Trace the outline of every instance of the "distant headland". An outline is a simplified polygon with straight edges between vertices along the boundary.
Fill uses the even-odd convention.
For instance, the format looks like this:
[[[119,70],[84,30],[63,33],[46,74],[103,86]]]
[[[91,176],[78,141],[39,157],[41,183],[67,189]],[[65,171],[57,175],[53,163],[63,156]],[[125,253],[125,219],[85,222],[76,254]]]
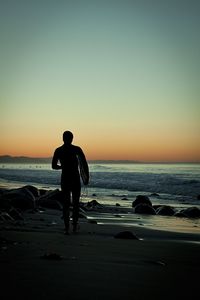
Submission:
[[[37,163],[35,164],[51,163],[52,157],[40,158],[39,157],[35,158],[36,157],[19,156],[3,155],[4,156],[0,156],[0,163]],[[139,161],[129,160],[88,160],[89,163],[140,163]]]
[[[1,155],[0,158],[0,164],[5,164],[9,163],[18,164],[44,164],[50,164],[52,159],[52,157],[35,157],[21,156]],[[166,161],[147,161],[127,160],[88,160],[89,163],[102,164],[114,164],[112,163],[119,164],[167,164],[180,164],[195,163],[199,164],[200,162],[196,161],[187,162],[181,161],[174,162]]]
[[[50,157],[46,158],[38,158],[22,156],[18,156],[2,155],[4,156],[0,156],[0,163],[37,163],[35,164],[40,163],[49,163],[51,162],[51,158]]]

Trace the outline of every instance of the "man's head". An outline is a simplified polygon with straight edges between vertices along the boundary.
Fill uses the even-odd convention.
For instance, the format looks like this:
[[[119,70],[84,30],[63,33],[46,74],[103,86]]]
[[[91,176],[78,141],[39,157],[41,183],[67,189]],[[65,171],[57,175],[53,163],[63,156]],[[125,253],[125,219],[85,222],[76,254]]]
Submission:
[[[73,139],[73,135],[72,132],[68,131],[65,131],[63,134],[63,138],[64,144],[71,144]]]

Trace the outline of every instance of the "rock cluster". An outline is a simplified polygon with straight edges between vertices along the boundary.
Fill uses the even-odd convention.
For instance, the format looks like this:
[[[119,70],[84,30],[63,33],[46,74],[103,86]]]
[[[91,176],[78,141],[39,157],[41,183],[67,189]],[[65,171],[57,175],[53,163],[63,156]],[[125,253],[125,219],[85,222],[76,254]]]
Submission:
[[[44,190],[37,189],[36,187],[29,185],[25,186],[20,188],[12,189],[0,189],[0,221],[16,221],[23,220],[23,212],[31,210],[33,211],[39,208],[48,208],[62,210],[62,192],[57,189],[52,191]]]
[[[62,192],[58,189],[53,190],[49,190],[39,189],[35,187],[30,185],[25,186],[20,188],[12,189],[0,189],[0,221],[3,222],[9,221],[13,222],[16,221],[23,220],[23,212],[29,210],[33,211],[41,208],[43,209],[47,208],[51,209],[62,210],[63,198]],[[200,218],[200,208],[193,206],[179,211],[175,210],[172,206],[166,205],[153,205],[151,201],[148,196],[144,195],[138,195],[132,203],[133,213],[140,214],[158,215],[167,216],[171,216],[191,218]],[[105,207],[97,201],[93,200],[86,203],[80,203],[80,217],[85,217],[85,211],[96,210],[101,210]]]
[[[134,201],[132,202],[132,206],[134,210],[135,213],[140,214],[160,215],[165,216],[188,217],[186,218],[200,218],[200,209],[197,207],[191,207],[183,209],[179,211],[176,211],[172,206],[166,205],[153,205],[151,201],[148,196],[144,195],[138,195]]]

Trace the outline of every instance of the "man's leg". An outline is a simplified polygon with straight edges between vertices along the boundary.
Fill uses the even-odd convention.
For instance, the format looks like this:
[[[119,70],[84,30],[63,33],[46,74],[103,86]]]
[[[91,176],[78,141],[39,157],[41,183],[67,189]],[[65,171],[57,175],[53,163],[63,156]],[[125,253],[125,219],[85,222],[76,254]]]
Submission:
[[[65,227],[65,232],[67,235],[69,231],[69,227],[70,213],[70,191],[63,191],[63,216]]]
[[[80,192],[80,187],[77,187],[76,189],[72,191],[73,208],[73,232],[76,232],[77,228],[77,226],[79,215],[79,208]]]

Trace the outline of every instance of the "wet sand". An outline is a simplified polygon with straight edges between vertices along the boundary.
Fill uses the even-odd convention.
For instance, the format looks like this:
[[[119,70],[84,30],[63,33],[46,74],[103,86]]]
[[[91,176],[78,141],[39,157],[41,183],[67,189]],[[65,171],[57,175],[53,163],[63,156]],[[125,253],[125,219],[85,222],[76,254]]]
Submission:
[[[195,293],[199,294],[200,246],[200,233],[171,232],[166,230],[152,229],[142,226],[122,226],[118,224],[96,224],[90,220],[80,219],[80,230],[77,234],[63,235],[63,221],[60,216],[62,212],[54,210],[45,210],[44,212],[26,213],[24,222],[16,224],[1,224],[0,237],[1,245],[0,254],[1,282],[1,291],[2,299],[49,299],[146,299],[196,299]],[[114,236],[121,231],[130,231],[139,239],[118,239]]]

